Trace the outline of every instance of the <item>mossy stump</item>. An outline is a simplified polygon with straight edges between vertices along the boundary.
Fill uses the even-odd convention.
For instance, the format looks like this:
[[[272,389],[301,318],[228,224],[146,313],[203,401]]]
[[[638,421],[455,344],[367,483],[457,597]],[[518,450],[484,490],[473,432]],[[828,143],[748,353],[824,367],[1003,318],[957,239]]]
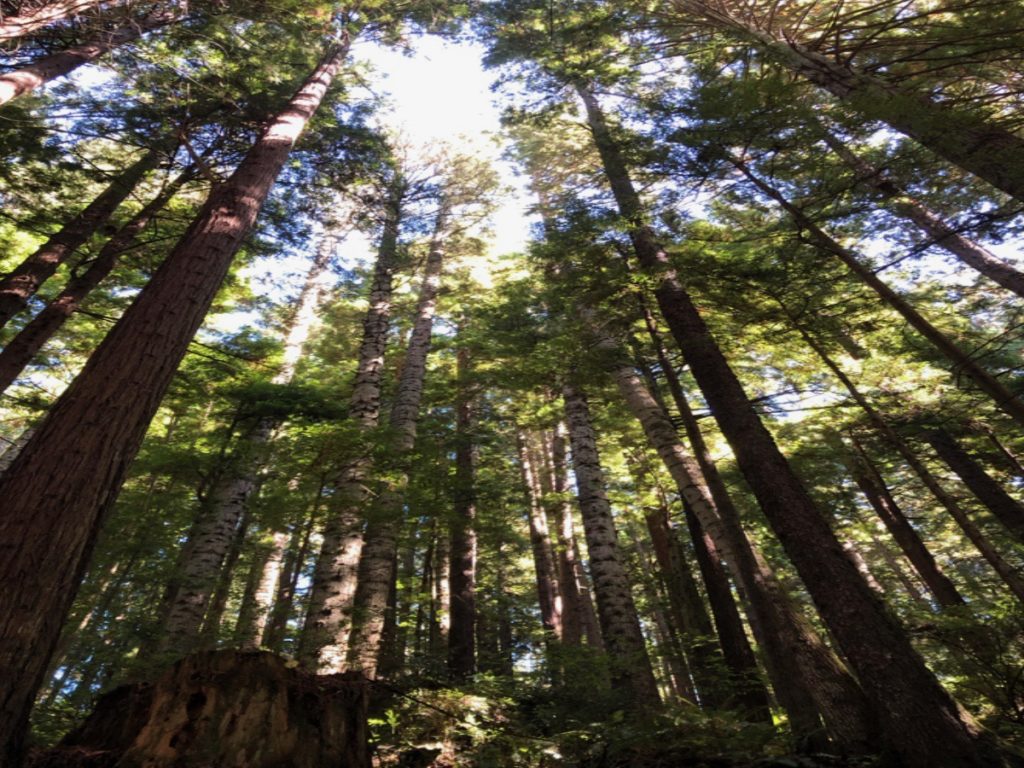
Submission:
[[[360,676],[316,676],[290,667],[282,657],[262,652],[215,651],[192,655],[178,662],[155,682],[126,685],[102,696],[90,717],[54,749],[37,754],[29,764],[34,768],[208,768],[370,768],[367,719],[368,685]]]

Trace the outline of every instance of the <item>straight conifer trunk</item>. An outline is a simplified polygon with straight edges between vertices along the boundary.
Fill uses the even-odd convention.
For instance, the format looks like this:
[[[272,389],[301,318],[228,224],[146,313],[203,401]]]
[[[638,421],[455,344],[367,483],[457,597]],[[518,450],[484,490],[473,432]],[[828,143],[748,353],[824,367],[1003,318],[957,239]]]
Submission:
[[[520,468],[527,496],[529,533],[533,557],[541,623],[550,640],[562,640],[561,598],[546,514],[541,499],[541,490],[535,461],[528,444],[527,436],[520,432],[518,436]]]
[[[353,599],[352,626],[347,653],[349,666],[372,678],[376,676],[389,592],[395,579],[395,567],[398,543],[403,521],[403,493],[407,480],[407,460],[414,448],[434,319],[441,282],[449,213],[447,202],[443,200],[436,220],[418,301],[415,319],[388,424],[391,435],[390,454],[394,457],[398,477],[384,489],[371,509],[358,570],[357,584]]]
[[[853,252],[845,248],[818,226],[805,214],[779,191],[752,173],[748,167],[740,161],[733,159],[732,164],[764,194],[779,203],[797,225],[808,232],[822,250],[835,256],[862,282],[876,292],[882,301],[904,318],[908,324],[924,337],[952,363],[954,371],[961,371],[969,377],[979,389],[991,397],[995,404],[1020,425],[1024,427],[1024,402],[1012,393],[993,375],[979,365],[951,339],[920,314],[908,301],[879,278],[874,270],[864,265]]]
[[[0,328],[25,308],[28,302],[40,288],[74,252],[92,237],[110,218],[123,201],[130,195],[147,173],[155,168],[163,155],[156,149],[150,149],[126,169],[116,176],[102,193],[14,269],[0,280]]]
[[[229,268],[300,133],[317,108],[347,53],[347,39],[334,45],[282,111],[274,117],[228,181],[215,188],[191,226],[151,280],[101,344],[0,481],[0,579],[6,588],[0,592],[0,740],[9,763],[17,764],[31,703],[58,639],[61,626],[89,560],[94,543],[153,416]]]
[[[83,43],[43,57],[29,65],[0,75],[0,106],[58,78],[68,75],[81,66],[92,62],[114,49],[126,43],[132,42],[148,32],[181,20],[185,12],[173,6],[156,10],[141,18],[127,21],[115,29],[98,33],[94,38]]]
[[[24,13],[7,16],[0,24],[0,41],[17,39],[30,36],[34,33],[49,26],[68,20],[101,4],[104,0],[59,0],[55,2],[48,2],[40,8]]]
[[[753,22],[740,18],[723,3],[706,0],[672,0],[679,12],[708,21],[713,27],[762,49],[769,57],[832,94],[869,120],[878,120],[918,142],[949,162],[987,181],[995,187],[1024,202],[1024,139],[967,110],[952,108],[932,100],[929,96],[900,88],[876,76],[856,69],[852,64],[830,58],[800,43],[785,30],[763,29]]]
[[[568,426],[579,502],[582,514],[597,607],[605,649],[609,657],[612,687],[621,692],[628,707],[635,712],[657,708],[660,698],[632,594],[632,589],[626,569],[619,553],[615,524],[605,488],[605,481],[587,401],[582,391],[567,384],[563,390],[566,420]]]
[[[358,569],[363,547],[363,509],[368,499],[366,482],[374,464],[369,452],[355,458],[335,479],[335,493],[329,508],[321,546],[314,570],[312,587],[298,654],[303,664],[322,673],[340,673],[345,665]],[[349,402],[349,417],[360,432],[367,435],[379,425],[382,380],[392,307],[393,276],[398,256],[398,242],[403,216],[403,202],[408,190],[407,184],[399,173],[389,186],[381,238],[376,259],[353,387]]]
[[[965,264],[1004,288],[1024,298],[1024,274],[992,253],[979,243],[960,233],[956,227],[914,197],[883,170],[875,167],[852,151],[845,143],[826,128],[821,127],[825,142],[846,164],[858,174],[858,181],[868,184],[886,201],[897,215],[911,222],[937,245]]]
[[[116,266],[121,255],[128,250],[138,236],[191,176],[191,171],[187,170],[171,182],[108,241],[83,273],[72,277],[59,295],[54,299],[7,343],[0,352],[0,393],[4,392],[17,378],[40,350],[66,322],[90,293]]]
[[[642,269],[656,280],[655,295],[662,312],[752,490],[825,621],[858,678],[882,730],[884,745],[911,768],[995,766],[1004,762],[991,737],[953,700],[926,666],[891,613],[862,578],[760,418],[644,218],[644,210],[620,150],[592,92],[578,84],[598,152]]]
[[[448,657],[448,670],[455,678],[466,679],[476,672],[475,630],[476,620],[476,597],[475,593],[477,545],[475,527],[476,505],[475,477],[476,465],[476,450],[473,434],[473,401],[469,381],[471,361],[469,349],[463,345],[457,352],[457,374],[459,390],[456,411],[454,515],[450,528],[450,623]]]
[[[944,429],[937,429],[929,432],[926,436],[927,441],[941,458],[961,479],[970,490],[1017,540],[1024,541],[1024,506],[1014,498]]]
[[[932,555],[896,501],[881,475],[859,443],[854,441],[855,455],[847,458],[847,465],[856,483],[918,575],[941,606],[946,607],[965,605],[965,601],[949,578],[941,571]]]

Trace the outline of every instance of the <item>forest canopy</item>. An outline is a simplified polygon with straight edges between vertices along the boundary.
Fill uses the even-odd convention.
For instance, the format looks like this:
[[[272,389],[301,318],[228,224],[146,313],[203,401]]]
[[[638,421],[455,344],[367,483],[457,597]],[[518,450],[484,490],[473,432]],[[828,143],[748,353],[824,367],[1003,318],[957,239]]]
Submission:
[[[1014,0],[663,0],[318,1],[160,0],[0,0],[0,768],[79,766],[577,766],[903,766],[910,768],[1024,767],[1024,6]],[[492,136],[401,130],[375,51],[417,57],[426,38],[481,55],[501,119]],[[440,93],[471,110],[470,71],[433,79],[424,65],[415,123],[458,125]],[[510,250],[499,234],[510,218],[530,237]]]

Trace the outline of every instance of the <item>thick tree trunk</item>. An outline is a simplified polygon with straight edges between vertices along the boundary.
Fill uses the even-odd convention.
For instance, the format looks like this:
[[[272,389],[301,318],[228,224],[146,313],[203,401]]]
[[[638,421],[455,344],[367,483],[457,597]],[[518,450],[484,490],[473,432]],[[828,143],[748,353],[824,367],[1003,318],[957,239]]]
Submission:
[[[363,509],[368,499],[367,479],[372,469],[372,456],[367,452],[353,460],[336,479],[336,487],[323,534],[323,541],[314,570],[312,588],[300,646],[300,658],[305,666],[324,672],[340,672],[345,664],[358,569],[363,547]],[[392,306],[393,275],[398,257],[398,241],[403,215],[403,201],[408,191],[407,182],[397,174],[389,188],[383,228],[375,265],[350,403],[349,417],[363,435],[378,427],[382,380]]]
[[[42,768],[86,764],[74,759],[88,754],[89,765],[146,766],[153,768],[216,766],[227,768],[318,768],[329,765],[363,768],[371,767],[367,716],[369,691],[365,681],[335,677],[314,677],[288,666],[283,659],[270,654],[222,651],[193,655],[177,663],[152,684],[139,683],[115,689],[102,698],[89,718],[54,749],[36,756],[34,764]]]
[[[561,600],[555,566],[554,556],[548,529],[547,517],[541,501],[541,492],[535,460],[529,448],[527,436],[520,432],[518,436],[520,468],[527,496],[529,532],[534,564],[539,609],[542,625],[551,640],[560,640],[562,635],[561,610]]]
[[[131,194],[145,175],[156,167],[162,156],[160,151],[152,148],[116,177],[99,196],[69,221],[45,243],[0,280],[0,327],[4,326],[10,319],[23,310],[42,285],[67,259],[105,224],[124,200]]]
[[[629,578],[619,553],[614,519],[605,489],[605,482],[586,398],[578,388],[566,385],[563,393],[579,502],[582,513],[597,606],[604,644],[610,661],[612,687],[621,692],[628,706],[635,711],[657,707],[660,700],[633,598]]]
[[[450,626],[448,656],[448,669],[453,677],[463,679],[472,676],[476,670],[475,630],[476,622],[476,568],[477,546],[475,526],[476,506],[475,476],[476,452],[473,431],[473,401],[470,382],[470,351],[463,345],[457,352],[457,374],[459,389],[456,407],[454,517],[451,523],[450,569]]]
[[[1024,504],[1014,499],[946,430],[938,429],[929,432],[926,436],[927,441],[941,458],[961,479],[970,490],[1001,523],[1019,540],[1024,540]]]
[[[108,241],[83,273],[71,277],[59,295],[55,298],[7,343],[0,352],[0,394],[12,384],[39,351],[53,336],[79,307],[84,299],[107,277],[117,264],[121,254],[128,250],[138,236],[191,176],[191,171],[187,170],[171,182]],[[26,281],[21,284],[22,289],[28,287]],[[33,280],[41,276],[38,272]]]
[[[657,241],[653,230],[645,224],[643,208],[624,160],[593,94],[579,85],[599,153],[640,264],[656,280],[655,295],[666,320],[754,494],[847,660],[852,665],[882,729],[885,746],[912,768],[946,766],[997,766],[1003,760],[989,735],[951,698],[926,666],[891,613],[861,577],[760,418]]]
[[[864,265],[853,252],[845,248],[819,227],[805,214],[779,191],[752,173],[742,161],[732,160],[732,164],[763,193],[777,202],[790,216],[795,223],[810,234],[820,249],[835,256],[866,285],[876,292],[883,302],[899,314],[912,327],[925,338],[951,362],[954,370],[966,374],[980,390],[990,396],[998,407],[1024,427],[1024,401],[1014,395],[994,376],[976,363],[974,359],[918,312],[908,301],[879,278],[874,270]]]
[[[1004,288],[1024,298],[1024,274],[1010,264],[996,256],[979,243],[963,235],[940,215],[916,199],[882,169],[873,166],[854,152],[838,137],[822,125],[822,135],[827,145],[849,166],[858,174],[858,181],[868,184],[886,200],[897,215],[911,222],[937,245],[965,264]]]
[[[17,39],[30,36],[34,33],[51,25],[69,20],[78,15],[99,6],[105,0],[59,0],[55,2],[49,2],[39,8],[7,16],[0,21],[0,41]]]
[[[41,86],[69,74],[81,66],[92,62],[115,48],[138,39],[144,34],[182,19],[185,11],[176,7],[153,10],[144,17],[127,21],[114,29],[102,32],[89,41],[43,57],[29,65],[0,75],[0,106]]]
[[[801,44],[785,30],[766,30],[733,14],[721,4],[703,0],[672,0],[682,13],[704,19],[716,28],[759,47],[771,58],[831,93],[869,120],[878,120],[913,139],[953,164],[987,181],[995,187],[1020,200],[1024,200],[1024,139],[975,114],[936,102],[926,95],[905,90],[878,77],[858,70],[850,63],[828,57]]]
[[[94,542],[153,416],[231,264],[302,129],[313,114],[347,53],[347,45],[334,46],[281,113],[274,117],[229,180],[214,189],[192,225],[53,408],[0,482],[0,579],[6,586],[0,593],[0,743],[5,744],[11,762],[16,761],[31,702],[59,635],[60,628],[91,554]]]
[[[407,482],[407,469],[405,463],[415,446],[417,426],[438,294],[440,289],[449,211],[443,200],[436,220],[404,364],[389,417],[390,453],[395,463],[397,478],[381,494],[371,509],[361,558],[359,564],[357,585],[353,600],[352,625],[347,656],[348,665],[371,678],[375,676],[381,648],[381,638],[388,592],[395,577],[394,563],[403,520],[404,488]]]
[[[940,605],[947,607],[965,605],[964,599],[951,581],[939,568],[934,558],[892,495],[880,474],[860,444],[855,439],[854,444],[855,456],[848,456],[847,465],[857,485],[918,575]]]

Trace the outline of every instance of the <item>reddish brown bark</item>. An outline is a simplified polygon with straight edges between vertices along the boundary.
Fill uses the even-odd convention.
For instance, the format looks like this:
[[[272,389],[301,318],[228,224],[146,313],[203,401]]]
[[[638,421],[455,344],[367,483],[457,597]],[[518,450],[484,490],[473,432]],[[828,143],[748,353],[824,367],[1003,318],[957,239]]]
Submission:
[[[654,293],[660,308],[749,485],[847,660],[852,666],[880,724],[885,745],[909,766],[917,767],[1000,765],[1001,758],[990,736],[951,698],[915,651],[903,629],[857,571],[814,502],[767,430],[652,230],[645,222],[644,210],[625,161],[593,92],[578,84],[598,152],[640,265],[655,282]]]
[[[230,266],[303,127],[315,111],[346,54],[348,45],[335,45],[282,111],[271,119],[259,139],[229,179],[213,191],[195,221],[53,408],[0,482],[0,579],[6,586],[0,593],[0,737],[12,762],[16,760],[32,700],[57,641],[60,628],[89,559],[96,538],[152,418]]]
[[[99,6],[104,0],[59,0],[55,2],[47,2],[41,7],[7,16],[0,23],[0,41],[16,39],[29,36],[45,27],[69,20],[78,15]]]

